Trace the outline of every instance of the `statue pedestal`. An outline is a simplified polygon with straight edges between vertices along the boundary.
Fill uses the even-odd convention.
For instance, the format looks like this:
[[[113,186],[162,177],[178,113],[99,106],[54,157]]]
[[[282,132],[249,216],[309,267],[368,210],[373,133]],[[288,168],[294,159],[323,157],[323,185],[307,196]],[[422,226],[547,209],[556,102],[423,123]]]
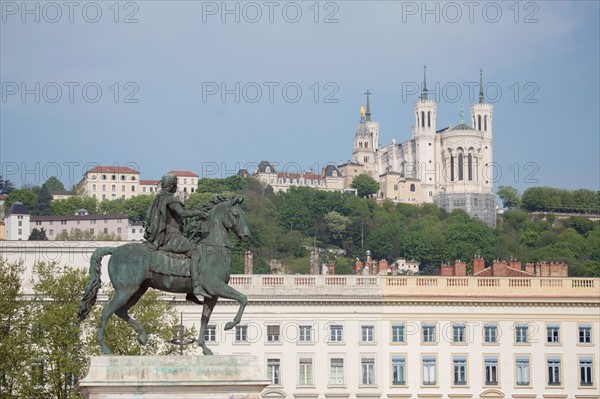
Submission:
[[[259,399],[261,391],[271,382],[264,377],[263,369],[257,357],[240,355],[236,356],[98,356],[89,358],[88,375],[77,383],[78,390],[87,399],[242,399]]]

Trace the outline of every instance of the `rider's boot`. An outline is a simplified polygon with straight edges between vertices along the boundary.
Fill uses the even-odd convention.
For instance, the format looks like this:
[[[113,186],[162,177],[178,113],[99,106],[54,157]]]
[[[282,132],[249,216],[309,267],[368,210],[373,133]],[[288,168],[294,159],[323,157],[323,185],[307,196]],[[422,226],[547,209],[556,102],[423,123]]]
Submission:
[[[201,296],[207,298],[212,298],[212,296],[205,291],[201,285],[200,268],[201,270],[200,260],[200,256],[199,251],[194,251],[191,258],[190,272],[193,284],[193,293],[198,296]]]

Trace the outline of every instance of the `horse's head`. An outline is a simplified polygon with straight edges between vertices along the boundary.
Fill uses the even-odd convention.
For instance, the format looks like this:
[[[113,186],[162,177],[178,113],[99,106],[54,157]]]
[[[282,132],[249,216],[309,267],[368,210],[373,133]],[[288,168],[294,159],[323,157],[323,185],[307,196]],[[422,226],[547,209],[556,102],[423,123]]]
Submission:
[[[241,206],[244,198],[235,196],[222,202],[215,206],[215,216],[227,231],[233,231],[240,240],[245,241],[249,241],[251,238],[251,234],[245,220],[245,214]]]

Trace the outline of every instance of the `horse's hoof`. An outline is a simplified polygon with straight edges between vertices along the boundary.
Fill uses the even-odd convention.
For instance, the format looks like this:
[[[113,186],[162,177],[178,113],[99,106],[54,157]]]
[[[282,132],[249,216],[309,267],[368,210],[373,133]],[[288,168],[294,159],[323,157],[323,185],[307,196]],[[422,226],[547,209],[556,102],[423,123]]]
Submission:
[[[138,338],[138,340],[142,345],[146,345],[148,341],[148,336],[144,331],[144,333],[139,335]]]
[[[233,327],[237,325],[238,324],[232,321],[231,321],[229,322],[225,325],[225,330],[229,330],[233,328]]]

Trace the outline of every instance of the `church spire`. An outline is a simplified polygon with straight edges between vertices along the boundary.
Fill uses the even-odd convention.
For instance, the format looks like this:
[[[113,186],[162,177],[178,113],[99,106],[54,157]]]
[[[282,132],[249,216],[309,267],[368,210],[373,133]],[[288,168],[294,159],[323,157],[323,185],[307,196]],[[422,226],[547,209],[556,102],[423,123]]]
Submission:
[[[480,69],[480,82],[479,103],[482,104],[484,103],[484,94],[483,90],[482,69]]]
[[[421,99],[423,100],[427,100],[427,92],[428,92],[426,84],[426,65],[422,68],[424,68],[424,73],[423,86]]]
[[[364,93],[367,97],[366,107],[366,111],[365,115],[366,117],[366,121],[370,121],[371,120],[371,116],[370,107],[369,96],[373,93],[370,93],[368,89],[367,89],[366,93]]]

